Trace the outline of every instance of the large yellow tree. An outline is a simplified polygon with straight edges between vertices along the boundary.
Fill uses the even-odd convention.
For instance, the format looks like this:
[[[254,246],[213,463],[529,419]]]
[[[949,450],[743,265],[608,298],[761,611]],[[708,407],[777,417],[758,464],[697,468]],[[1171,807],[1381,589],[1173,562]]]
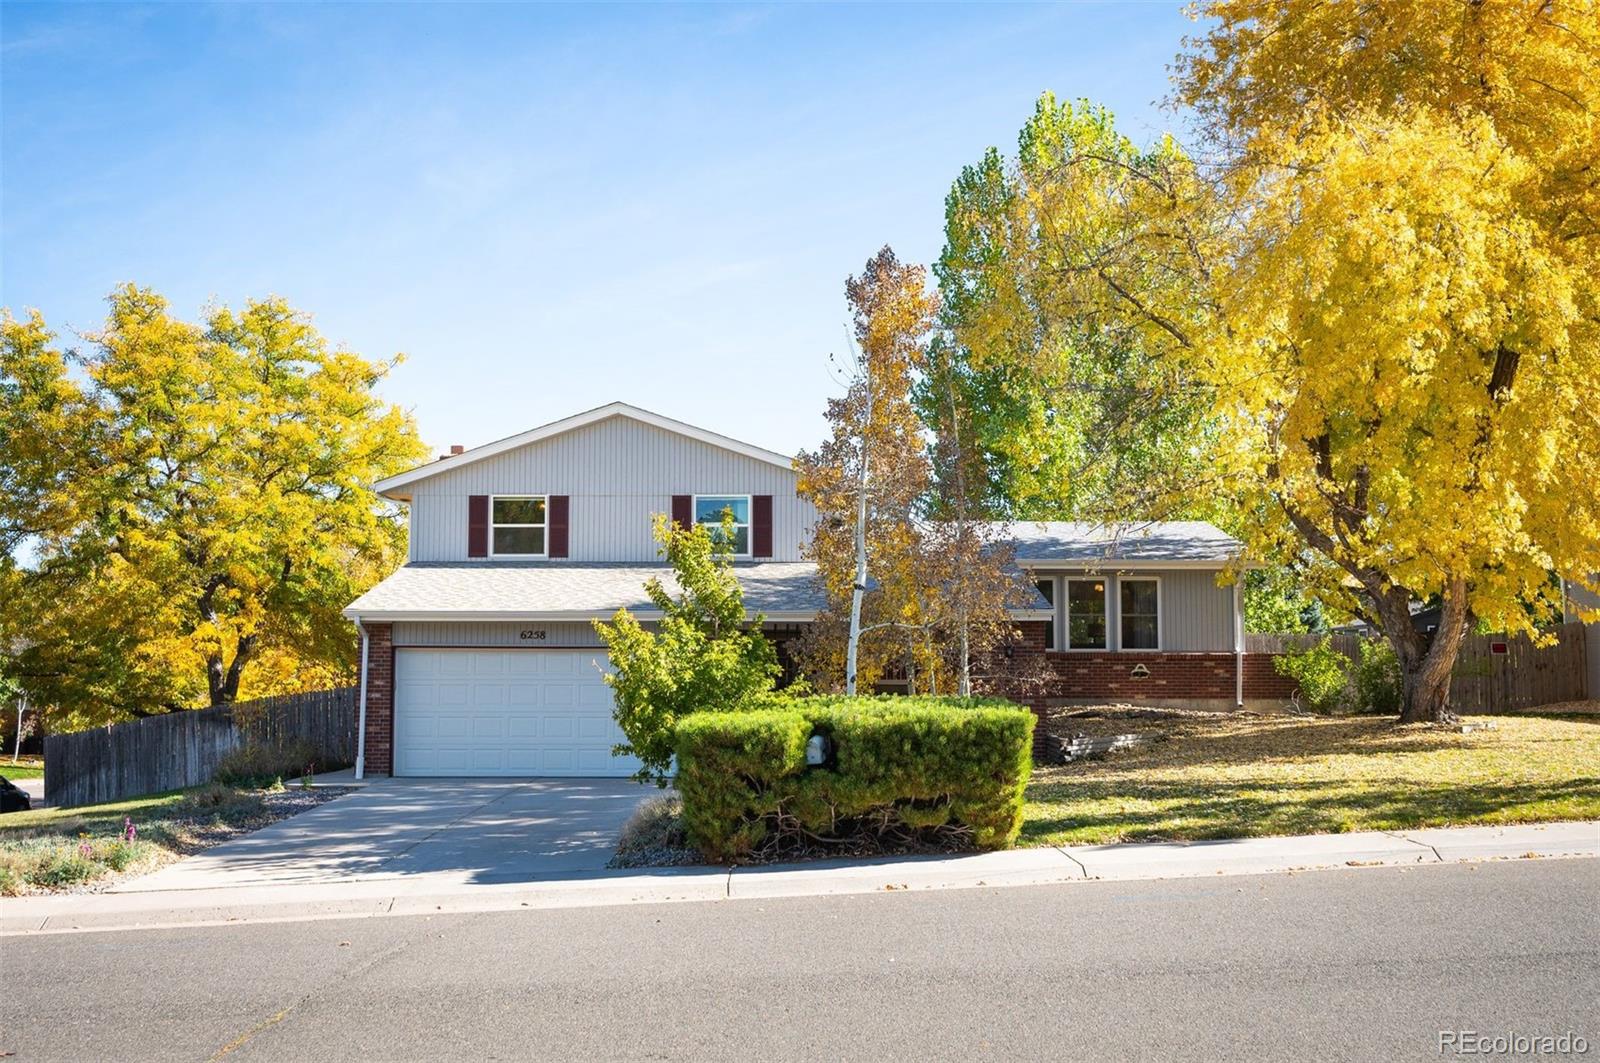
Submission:
[[[1169,141],[1139,156],[1106,154],[1103,139],[1060,137],[1047,167],[1032,166],[1010,201],[1008,229],[1030,237],[1008,251],[1009,268],[1026,273],[1053,330],[1125,337],[1167,372],[1152,377],[1210,409],[1203,468],[1183,486],[1229,504],[1259,558],[1313,556],[1326,593],[1375,622],[1394,645],[1404,671],[1405,720],[1446,718],[1449,680],[1463,635],[1476,620],[1504,630],[1530,630],[1557,605],[1558,576],[1592,585],[1600,564],[1600,138],[1600,23],[1594,3],[1421,2],[1345,5],[1293,0],[1226,0],[1200,7],[1211,28],[1179,62],[1179,96],[1202,117],[1202,142],[1188,154]],[[1424,600],[1441,604],[1442,621],[1431,639],[1413,629],[1410,607]],[[1004,300],[974,312],[989,334],[1006,325]]]
[[[234,701],[245,695],[322,685],[349,673],[354,635],[338,610],[403,558],[405,528],[392,506],[372,494],[371,482],[420,461],[424,451],[408,414],[382,401],[373,390],[392,365],[329,346],[305,317],[277,298],[208,311],[202,325],[183,321],[153,292],[127,285],[112,294],[107,322],[80,351],[62,351],[37,313],[21,320],[0,314],[0,548],[0,588],[8,594],[0,644],[37,704],[57,704],[73,724],[101,722],[125,713]]]

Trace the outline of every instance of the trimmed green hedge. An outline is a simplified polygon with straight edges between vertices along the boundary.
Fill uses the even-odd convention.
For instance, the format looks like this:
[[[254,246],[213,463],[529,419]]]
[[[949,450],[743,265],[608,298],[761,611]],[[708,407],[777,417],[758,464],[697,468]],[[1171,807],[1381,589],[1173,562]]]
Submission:
[[[885,697],[779,699],[752,711],[695,713],[678,722],[674,734],[684,826],[691,842],[709,859],[727,860],[746,855],[775,831],[798,829],[816,838],[837,839],[893,828],[922,833],[948,827],[965,828],[978,848],[1003,848],[1014,842],[1021,827],[1023,792],[1032,766],[1033,713],[1004,701],[947,698]],[[828,737],[833,752],[825,766],[807,767],[806,744],[814,733]]]

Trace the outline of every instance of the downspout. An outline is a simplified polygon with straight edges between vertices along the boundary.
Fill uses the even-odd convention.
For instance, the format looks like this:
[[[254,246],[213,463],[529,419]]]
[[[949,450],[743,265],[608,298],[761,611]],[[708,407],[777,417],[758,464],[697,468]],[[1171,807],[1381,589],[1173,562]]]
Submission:
[[[1244,665],[1245,647],[1244,624],[1242,598],[1242,572],[1233,585],[1234,627],[1234,638],[1236,681],[1236,707],[1242,709],[1244,705]]]
[[[364,780],[364,757],[366,730],[369,645],[368,633],[359,617],[356,622],[360,633],[361,647],[360,673],[359,677],[358,744],[355,768],[355,780]]]

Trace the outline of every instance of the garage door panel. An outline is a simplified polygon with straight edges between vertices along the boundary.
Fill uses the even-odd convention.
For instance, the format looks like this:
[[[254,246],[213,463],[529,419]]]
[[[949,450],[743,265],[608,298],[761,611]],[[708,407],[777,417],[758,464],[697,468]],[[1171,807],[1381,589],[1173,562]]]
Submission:
[[[602,666],[609,670],[602,650],[432,650],[416,648],[395,651],[395,771],[399,775],[628,776],[638,768],[637,760],[612,756],[610,750],[622,737],[612,718],[612,695],[602,678]]]

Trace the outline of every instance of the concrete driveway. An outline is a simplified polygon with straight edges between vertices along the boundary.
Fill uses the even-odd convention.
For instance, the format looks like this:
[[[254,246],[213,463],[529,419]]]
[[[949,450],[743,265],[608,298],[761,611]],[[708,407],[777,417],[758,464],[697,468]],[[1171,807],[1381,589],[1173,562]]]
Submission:
[[[352,793],[114,888],[119,893],[319,883],[342,883],[417,878],[431,884],[503,884],[564,877],[603,870],[613,851],[620,829],[640,802],[660,791],[625,780],[552,779],[526,780],[379,779]]]

